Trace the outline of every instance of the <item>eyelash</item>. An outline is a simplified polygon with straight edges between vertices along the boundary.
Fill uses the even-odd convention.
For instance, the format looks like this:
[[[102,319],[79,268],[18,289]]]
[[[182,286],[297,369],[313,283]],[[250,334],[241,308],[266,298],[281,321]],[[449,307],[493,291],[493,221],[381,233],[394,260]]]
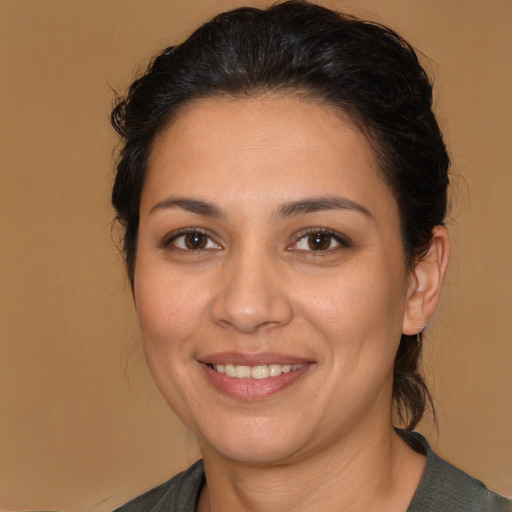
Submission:
[[[221,249],[220,245],[213,241],[212,237],[206,232],[200,229],[196,228],[188,228],[172,234],[164,239],[160,245],[161,248],[173,250],[177,251],[190,252],[198,252],[204,250],[211,250],[212,247],[206,247],[190,248],[180,247],[176,245],[176,241],[183,237],[184,241],[187,235],[196,235],[207,238],[206,243],[207,244],[213,243],[216,247],[212,249]]]
[[[300,233],[296,240],[292,245],[287,247],[287,250],[294,252],[311,253],[317,255],[321,253],[328,253],[334,251],[340,246],[344,248],[350,248],[352,245],[350,240],[346,237],[338,232],[325,228],[311,228]],[[223,248],[219,244],[215,242],[209,234],[203,230],[196,228],[188,228],[172,234],[164,239],[160,245],[161,248],[177,251],[190,252],[199,252],[205,250],[215,250]],[[309,247],[309,249],[297,248],[297,245],[303,240],[316,235],[320,235],[328,237],[329,247],[322,249],[316,249]],[[188,235],[196,235],[206,238],[206,244],[202,247],[180,247],[176,245],[176,241],[183,237],[185,246],[186,244],[185,237]],[[337,243],[337,246],[331,247],[333,241]],[[214,244],[215,247],[208,247],[208,244]]]
[[[351,241],[345,236],[338,232],[325,228],[311,228],[304,232],[302,232],[289,250],[292,251],[309,252],[314,254],[327,253],[336,250],[340,246],[343,248],[350,248],[352,245]],[[339,245],[334,247],[329,246],[325,249],[314,249],[310,247],[309,249],[299,249],[293,247],[298,245],[300,241],[304,240],[315,235],[323,235],[329,237],[329,245],[331,245],[334,241]]]

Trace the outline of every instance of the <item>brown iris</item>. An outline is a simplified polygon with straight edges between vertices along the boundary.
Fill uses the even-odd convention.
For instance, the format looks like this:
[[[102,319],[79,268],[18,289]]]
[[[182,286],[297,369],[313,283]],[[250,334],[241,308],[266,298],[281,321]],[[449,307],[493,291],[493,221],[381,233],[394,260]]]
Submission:
[[[188,249],[193,250],[204,249],[207,244],[208,238],[206,235],[199,233],[189,233],[184,236],[184,241],[185,245]]]
[[[310,249],[316,251],[320,251],[329,249],[331,242],[331,236],[327,234],[318,232],[320,233],[315,233],[308,236],[307,242]]]

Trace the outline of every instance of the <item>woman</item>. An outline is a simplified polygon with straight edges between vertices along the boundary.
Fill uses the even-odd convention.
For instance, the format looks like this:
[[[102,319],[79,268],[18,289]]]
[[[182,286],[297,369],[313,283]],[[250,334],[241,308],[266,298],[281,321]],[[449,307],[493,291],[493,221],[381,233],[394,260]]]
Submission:
[[[303,2],[284,2],[264,11],[246,8],[224,13],[201,27],[180,46],[167,48],[131,87],[126,99],[118,101],[111,118],[123,141],[112,201],[125,231],[124,252],[142,332],[146,359],[157,385],[170,406],[198,438],[203,458],[190,469],[117,510],[124,511],[302,511],[329,510],[430,511],[511,510],[510,503],[434,455],[423,437],[411,431],[422,417],[430,396],[418,369],[422,332],[436,309],[449,257],[449,239],[444,227],[449,161],[438,125],[431,111],[432,87],[412,48],[392,30]],[[393,429],[393,410],[407,429]]]

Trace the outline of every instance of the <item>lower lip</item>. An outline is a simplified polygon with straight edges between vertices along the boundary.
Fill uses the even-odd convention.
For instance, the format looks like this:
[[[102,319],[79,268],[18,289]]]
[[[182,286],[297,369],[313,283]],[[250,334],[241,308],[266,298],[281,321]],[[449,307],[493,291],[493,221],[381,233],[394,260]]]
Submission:
[[[293,385],[311,368],[312,364],[306,364],[297,370],[287,372],[275,377],[271,377],[264,379],[240,379],[227,376],[216,371],[207,364],[200,363],[203,370],[214,387],[225,394],[234,398],[246,400],[260,400],[271,396]]]

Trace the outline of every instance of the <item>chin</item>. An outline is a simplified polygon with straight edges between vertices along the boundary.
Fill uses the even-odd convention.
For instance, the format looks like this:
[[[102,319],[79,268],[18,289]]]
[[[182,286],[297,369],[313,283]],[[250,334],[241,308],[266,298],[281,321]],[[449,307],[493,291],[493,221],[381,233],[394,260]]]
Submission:
[[[275,465],[282,464],[296,457],[304,443],[304,439],[297,439],[296,432],[302,430],[288,428],[272,418],[270,426],[267,420],[263,422],[254,421],[249,426],[246,421],[242,426],[234,421],[233,428],[225,428],[218,432],[206,433],[208,437],[199,437],[201,449],[204,454],[213,451],[222,457],[242,464],[263,465]]]

